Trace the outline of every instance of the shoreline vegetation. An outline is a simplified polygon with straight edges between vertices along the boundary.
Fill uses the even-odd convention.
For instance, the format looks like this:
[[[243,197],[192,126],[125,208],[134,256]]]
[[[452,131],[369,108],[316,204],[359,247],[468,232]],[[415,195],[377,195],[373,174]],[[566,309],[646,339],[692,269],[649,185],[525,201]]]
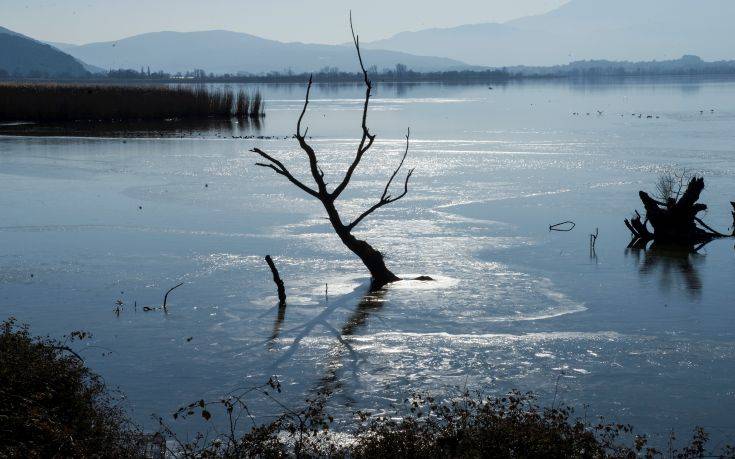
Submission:
[[[344,420],[337,420],[329,414],[326,401],[330,394],[326,390],[305,401],[301,408],[288,408],[280,402],[281,382],[274,376],[264,385],[232,392],[220,399],[195,401],[159,418],[158,432],[144,432],[132,422],[120,404],[124,394],[110,390],[103,379],[87,367],[82,356],[74,350],[75,343],[91,338],[87,332],[73,331],[61,341],[47,337],[33,337],[27,327],[10,318],[0,324],[0,421],[0,457],[172,457],[176,458],[319,457],[375,458],[382,457],[460,457],[657,458],[735,457],[735,448],[720,445],[715,452],[708,447],[709,436],[702,428],[696,428],[691,439],[679,443],[672,434],[661,450],[651,446],[646,435],[634,431],[633,426],[597,419],[589,421],[574,414],[573,408],[555,403],[550,407],[540,407],[533,394],[514,391],[502,397],[490,397],[464,390],[448,391],[436,397],[426,394],[414,394],[397,406],[395,415],[358,411]],[[269,422],[256,422],[248,407],[254,397],[263,397],[282,407],[282,414]],[[178,437],[171,426],[177,420],[190,417],[204,421],[208,431],[186,441]]]
[[[183,85],[172,87],[155,85],[76,84],[56,83],[0,83],[0,122],[62,122],[85,121],[131,121],[185,119],[259,119],[265,116],[265,107],[260,91],[250,94],[242,90],[235,94],[227,90],[212,90],[200,85]]]
[[[542,80],[647,77],[692,77],[735,76],[735,60],[705,61],[695,55],[685,55],[679,59],[663,61],[645,61],[639,62],[596,60],[577,61],[561,65],[541,67],[535,66],[518,66],[497,68],[471,67],[463,69],[440,71],[415,71],[402,64],[398,64],[393,68],[378,69],[375,65],[368,70],[374,83],[408,82],[485,83],[494,83],[518,80]],[[325,67],[315,72],[294,72],[290,69],[257,74],[247,72],[216,74],[200,69],[171,73],[146,69],[111,69],[103,73],[90,73],[85,77],[58,78],[40,74],[14,74],[0,69],[0,81],[35,81],[42,82],[63,81],[101,83],[128,82],[168,84],[189,83],[303,83],[313,76],[315,83],[360,83],[363,77],[362,72],[350,72],[334,67]]]

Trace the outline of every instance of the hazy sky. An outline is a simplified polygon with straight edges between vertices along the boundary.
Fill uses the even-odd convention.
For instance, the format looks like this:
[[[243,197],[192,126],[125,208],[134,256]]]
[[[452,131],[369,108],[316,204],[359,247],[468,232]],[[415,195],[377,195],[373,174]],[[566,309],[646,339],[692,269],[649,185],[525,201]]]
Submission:
[[[434,27],[445,27],[470,23],[504,21],[518,17],[546,12],[559,6],[568,0],[366,0],[359,2],[351,0],[0,0],[0,25],[40,40],[81,44],[96,41],[107,41],[147,32],[166,30],[184,31],[222,29],[244,32],[278,40],[323,43],[341,43],[348,40],[347,15],[351,8],[363,41],[384,38],[398,32]]]

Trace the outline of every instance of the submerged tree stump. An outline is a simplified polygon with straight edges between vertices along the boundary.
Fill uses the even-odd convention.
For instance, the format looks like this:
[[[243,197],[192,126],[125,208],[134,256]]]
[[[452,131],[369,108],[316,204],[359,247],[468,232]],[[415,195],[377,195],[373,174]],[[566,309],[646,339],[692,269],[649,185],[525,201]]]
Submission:
[[[646,214],[645,221],[637,211],[635,217],[629,220],[625,218],[625,223],[633,236],[630,246],[637,246],[644,245],[650,241],[666,244],[690,246],[707,243],[717,238],[735,236],[735,230],[729,236],[713,229],[701,220],[697,215],[707,209],[707,205],[697,202],[705,186],[703,177],[693,177],[689,182],[686,189],[679,199],[668,198],[665,203],[655,199],[645,192],[640,190],[639,195],[645,209]],[[735,211],[733,212],[733,224],[735,228]],[[652,227],[653,231],[649,231],[648,224]],[[735,202],[731,202],[734,210]]]

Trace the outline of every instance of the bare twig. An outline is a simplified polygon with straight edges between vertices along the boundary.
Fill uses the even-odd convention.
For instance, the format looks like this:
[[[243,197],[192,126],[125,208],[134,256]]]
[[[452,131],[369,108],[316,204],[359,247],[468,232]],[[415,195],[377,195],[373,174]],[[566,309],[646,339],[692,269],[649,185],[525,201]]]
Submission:
[[[729,236],[719,232],[716,230],[712,228],[699,218],[694,216],[694,220],[698,223],[703,227],[709,231],[715,236],[724,238]]]
[[[171,288],[166,292],[164,297],[163,306],[162,306],[164,311],[167,312],[167,299],[169,294],[175,289],[185,284],[183,282]]]
[[[599,228],[596,228],[596,229],[595,233],[590,234],[590,256],[593,257],[596,255],[595,249],[597,239],[599,235]]]
[[[576,225],[573,221],[566,221],[555,224],[549,226],[549,230],[551,231],[568,232],[573,230]],[[560,227],[564,225],[571,225],[571,227],[567,228],[562,228]]]
[[[271,164],[265,163],[256,163],[257,166],[269,168],[275,171],[276,173],[285,177],[292,183],[307,193],[315,197],[319,198],[319,193],[316,191],[310,188],[294,177],[283,164],[283,163],[267,154],[258,148],[254,148],[249,151],[256,153],[271,162]]]
[[[67,352],[77,359],[83,364],[84,364],[84,360],[79,354],[69,347],[64,345],[60,346],[54,346],[54,349]]]
[[[353,40],[358,56],[359,64],[363,75],[363,79],[366,87],[363,107],[361,129],[362,127],[362,137],[360,142],[354,159],[341,182],[335,189],[332,194],[333,198],[338,197],[344,190],[347,186],[355,170],[359,164],[364,154],[370,149],[373,144],[376,136],[371,134],[367,125],[367,116],[372,88],[372,84],[364,65],[359,44],[359,36],[355,34],[352,18],[352,13],[350,12],[349,21]]]
[[[393,180],[402,167],[409,151],[410,133],[410,128],[409,128],[406,135],[406,148],[399,164],[389,179],[379,200],[377,203],[368,209],[355,219],[347,228],[351,230],[355,227],[366,217],[379,208],[391,203],[399,200],[405,196],[408,192],[408,183],[415,169],[410,169],[405,179],[403,192],[400,195],[393,197],[388,193]]]

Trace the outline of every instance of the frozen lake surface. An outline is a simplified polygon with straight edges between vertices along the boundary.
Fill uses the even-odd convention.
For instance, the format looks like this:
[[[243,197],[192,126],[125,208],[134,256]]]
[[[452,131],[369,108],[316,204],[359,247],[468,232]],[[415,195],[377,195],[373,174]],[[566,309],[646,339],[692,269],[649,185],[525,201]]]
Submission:
[[[434,283],[402,282],[366,299],[367,272],[331,231],[317,202],[268,170],[254,167],[256,146],[281,158],[306,181],[306,159],[292,139],[305,87],[296,85],[262,85],[268,115],[261,126],[220,126],[160,137],[143,133],[99,138],[35,136],[0,138],[0,317],[15,316],[37,333],[58,336],[80,329],[93,332],[93,339],[80,345],[89,365],[128,395],[126,405],[141,424],[154,429],[151,413],[167,415],[185,402],[218,396],[234,388],[260,384],[277,374],[284,385],[282,402],[294,407],[321,388],[333,390],[329,403],[338,414],[368,408],[383,410],[416,390],[438,391],[465,386],[496,395],[512,388],[534,391],[548,404],[554,397],[592,415],[602,415],[664,438],[671,428],[686,436],[695,425],[706,426],[716,439],[731,439],[735,426],[735,256],[732,240],[715,241],[696,255],[626,251],[629,234],[622,221],[640,206],[637,190],[655,191],[656,175],[671,167],[685,167],[705,175],[706,221],[724,232],[732,222],[729,201],[735,200],[735,81],[674,79],[596,83],[517,83],[506,85],[378,85],[368,123],[378,138],[340,202],[344,215],[356,215],[375,201],[402,154],[405,130],[410,125],[413,139],[406,167],[416,167],[408,197],[376,213],[359,227],[359,235],[383,251],[396,273],[435,276]],[[361,86],[316,86],[306,122],[330,184],[335,184],[354,153],[360,133]],[[286,283],[289,300],[284,319],[278,324],[275,289],[262,256],[272,254]],[[166,289],[185,281],[169,298],[169,314],[142,311],[143,306],[159,306]],[[569,219],[577,223],[572,232],[549,232],[548,225]],[[264,419],[278,408],[255,399],[252,409]],[[599,228],[596,257],[589,256],[589,233]],[[197,426],[179,422],[173,426],[184,432]],[[118,317],[113,311],[118,298],[125,304]],[[233,135],[275,137],[244,140]]]

